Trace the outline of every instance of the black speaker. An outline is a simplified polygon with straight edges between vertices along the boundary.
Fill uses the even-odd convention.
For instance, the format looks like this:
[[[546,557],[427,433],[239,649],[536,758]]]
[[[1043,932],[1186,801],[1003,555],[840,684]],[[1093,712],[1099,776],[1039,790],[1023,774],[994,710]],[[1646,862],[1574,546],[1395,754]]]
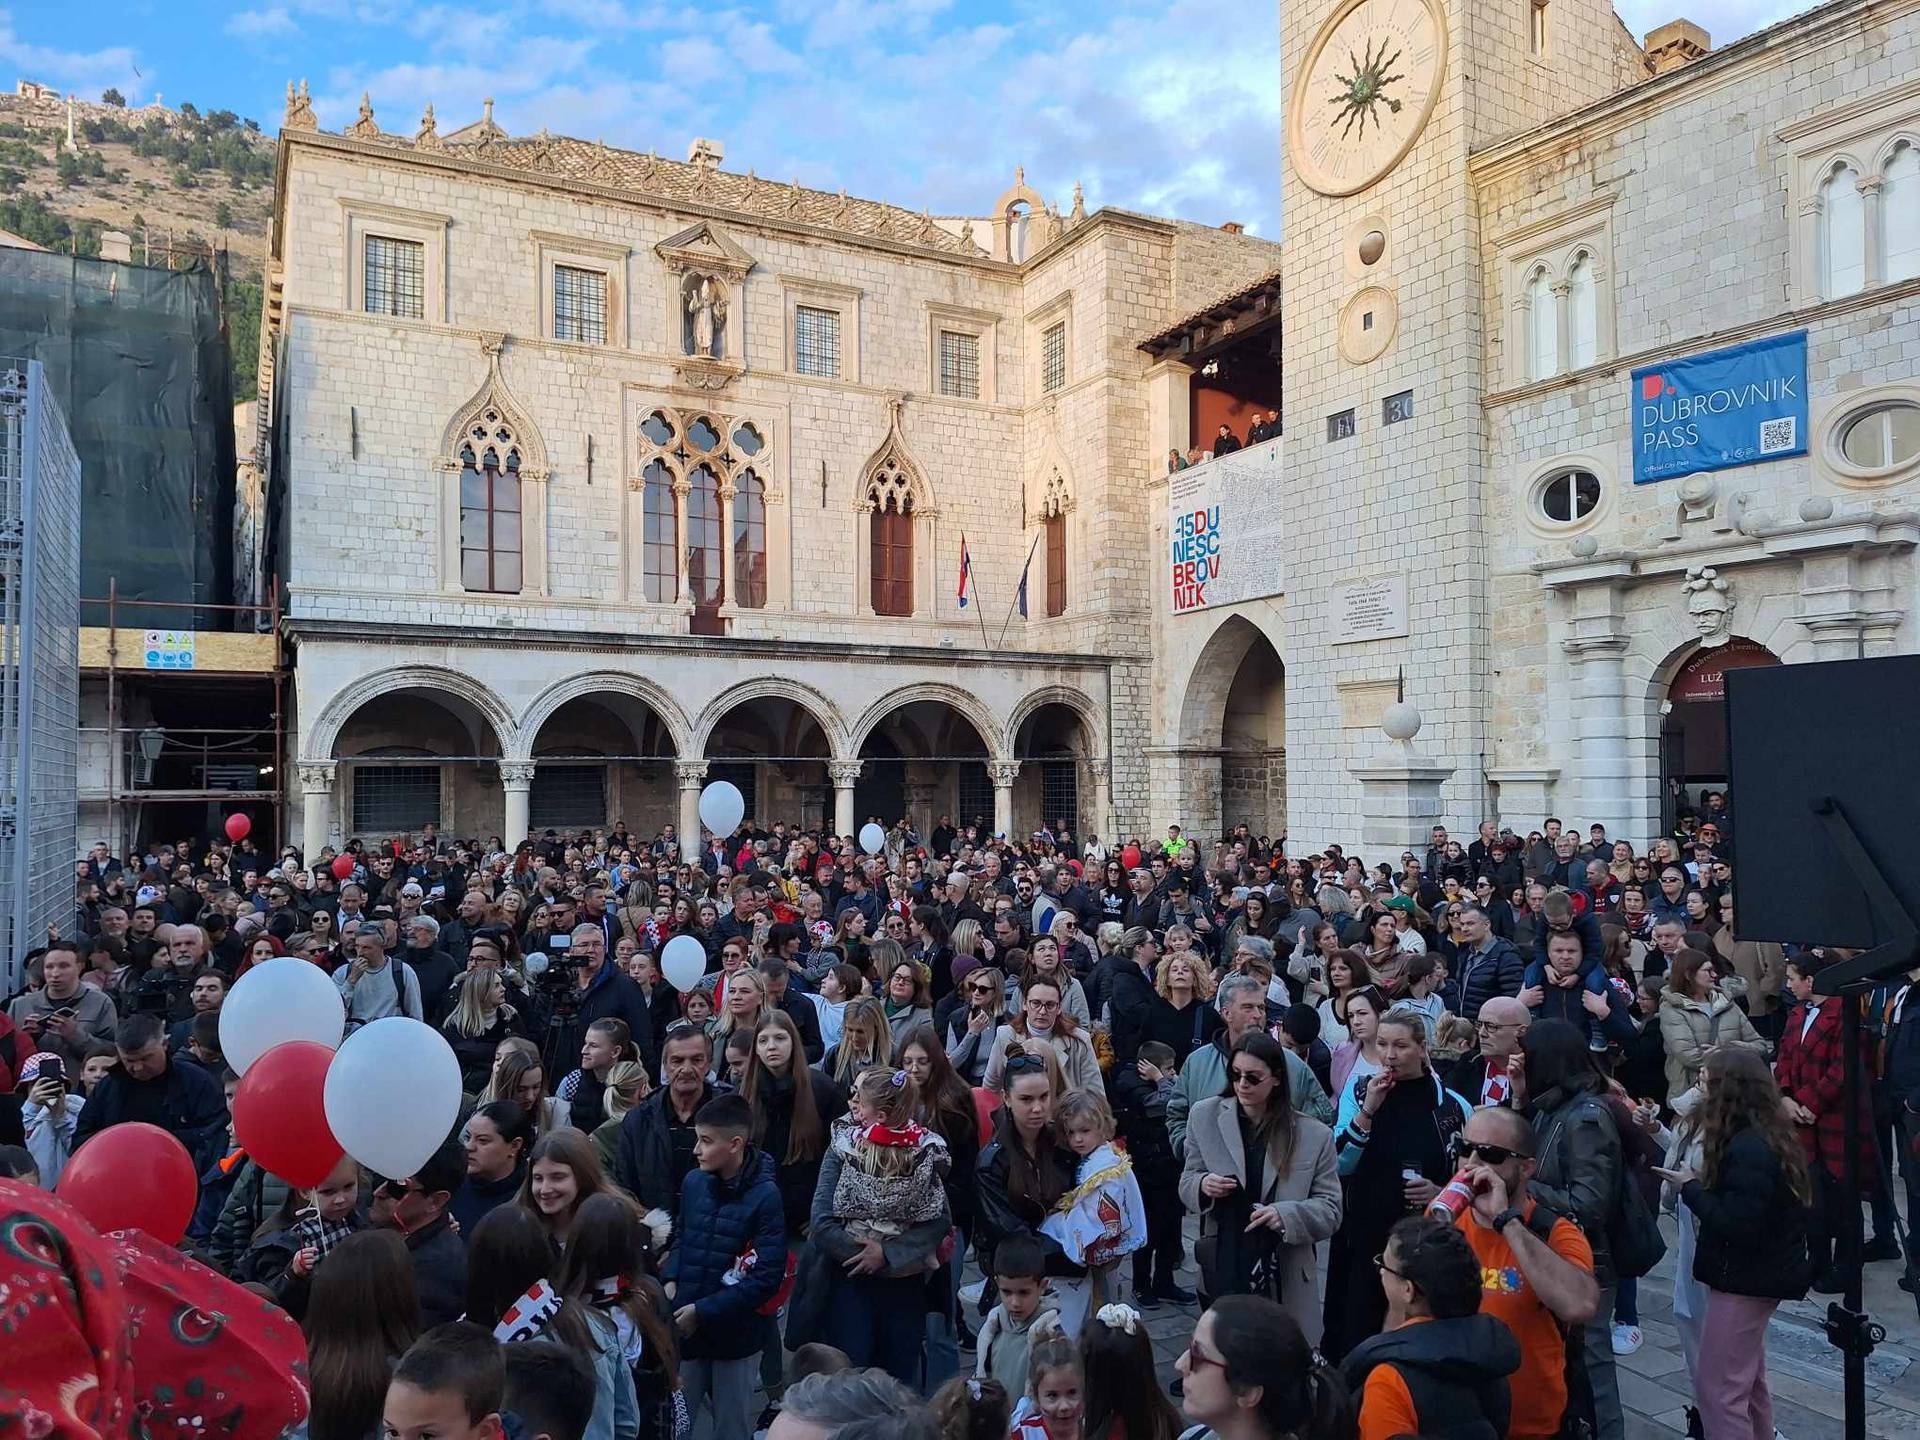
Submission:
[[[1735,669],[1727,672],[1729,775],[1735,842],[1735,931],[1740,939],[1867,949],[1903,937],[1903,917],[1920,916],[1920,689],[1920,655]],[[1850,835],[1887,884],[1880,892],[1851,851]]]

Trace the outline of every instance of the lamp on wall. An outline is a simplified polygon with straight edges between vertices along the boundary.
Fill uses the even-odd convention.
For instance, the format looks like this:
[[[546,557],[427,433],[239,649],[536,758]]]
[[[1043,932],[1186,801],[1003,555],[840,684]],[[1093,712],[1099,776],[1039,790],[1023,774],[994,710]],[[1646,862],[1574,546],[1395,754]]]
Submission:
[[[135,737],[136,754],[135,781],[138,785],[149,785],[152,781],[154,766],[164,747],[166,738],[165,730],[157,726],[150,726],[141,730]]]

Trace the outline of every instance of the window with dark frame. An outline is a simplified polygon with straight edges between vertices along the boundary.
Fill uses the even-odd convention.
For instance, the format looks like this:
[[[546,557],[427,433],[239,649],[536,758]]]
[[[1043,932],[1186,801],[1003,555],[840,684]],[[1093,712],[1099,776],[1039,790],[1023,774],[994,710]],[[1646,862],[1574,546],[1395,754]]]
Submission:
[[[980,397],[979,336],[970,333],[942,330],[939,336],[939,368],[938,381],[939,393],[944,396],[974,400]]]
[[[417,319],[424,318],[424,245],[420,242],[368,234],[364,246],[364,308],[366,313]]]
[[[699,465],[690,472],[686,506],[687,542],[687,572],[690,595],[696,607],[715,608],[724,602],[722,511],[718,476],[709,466]]]
[[[352,831],[372,837],[417,832],[428,822],[439,824],[441,817],[442,789],[442,767],[436,763],[413,765],[365,765],[353,767]]]
[[[1598,506],[1601,490],[1600,480],[1591,471],[1569,468],[1550,477],[1539,487],[1538,502],[1541,513],[1549,521],[1556,524],[1571,524],[1585,518]]]
[[[875,505],[870,514],[871,605],[875,614],[892,617],[909,617],[914,613],[912,512],[910,498],[900,496]]]
[[[519,461],[517,452],[509,450],[503,462],[492,448],[477,458],[469,445],[461,450],[460,507],[461,583],[467,591],[508,594],[519,593],[522,587],[522,542]]]
[[[1063,320],[1048,327],[1042,336],[1042,393],[1051,393],[1064,387],[1066,375],[1066,325]]]
[[[599,761],[576,761],[568,764],[541,761],[536,767],[529,791],[529,824],[534,830],[591,828],[605,825],[608,820],[607,787],[607,763]]]
[[[1397,424],[1412,419],[1414,411],[1412,390],[1407,390],[1385,397],[1382,403],[1382,420],[1385,425]]]
[[[1079,823],[1078,790],[1078,762],[1071,758],[1045,759],[1040,762],[1043,822],[1050,825],[1060,817],[1065,817],[1077,828]]]
[[[1044,529],[1044,546],[1046,554],[1046,614],[1050,619],[1064,615],[1067,605],[1067,552],[1066,519],[1064,513],[1057,512],[1046,517]]]
[[[746,608],[764,608],[767,598],[766,488],[756,473],[749,468],[739,474],[732,503],[735,595],[736,604]]]
[[[554,339],[600,345],[607,344],[607,278],[604,272],[556,264],[553,271],[553,315]]]
[[[835,379],[840,374],[840,316],[837,311],[801,305],[796,307],[794,324],[795,370],[797,374]]]
[[[1355,411],[1350,408],[1327,416],[1327,441],[1334,442],[1351,438],[1356,434]]]
[[[653,460],[643,471],[643,563],[645,600],[650,603],[672,603],[678,599],[678,530],[671,471],[663,461]]]

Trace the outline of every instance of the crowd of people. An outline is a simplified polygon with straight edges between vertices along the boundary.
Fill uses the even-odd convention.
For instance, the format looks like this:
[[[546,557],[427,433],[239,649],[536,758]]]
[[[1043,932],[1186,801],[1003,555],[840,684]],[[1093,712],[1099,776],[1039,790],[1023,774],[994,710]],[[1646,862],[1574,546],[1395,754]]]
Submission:
[[[106,1127],[141,1120],[175,1134],[200,1169],[199,1204],[182,1249],[298,1325],[306,1343],[313,1440],[551,1434],[607,1440],[891,1435],[1172,1440],[1176,1435],[1381,1440],[1403,1435],[1624,1437],[1616,1358],[1640,1348],[1639,1289],[1673,1240],[1672,1305],[1703,1440],[1773,1440],[1765,1334],[1780,1301],[1842,1286],[1845,1264],[1900,1259],[1894,1157],[1911,1190],[1920,1104],[1920,1014],[1898,984],[1865,1007],[1878,1065],[1860,1120],[1876,1143],[1846,1188],[1838,1005],[1814,988],[1834,953],[1736,939],[1733,812],[1718,792],[1645,848],[1551,820],[1524,837],[1485,822],[1465,845],[1437,826],[1423,852],[1289,855],[1282,836],[1079,842],[1065,823],[1011,840],[944,819],[924,838],[898,823],[868,855],[849,838],[754,822],[687,855],[671,829],[542,836],[513,848],[423,832],[306,856],[223,842],[161,844],[123,862],[101,843],[76,867],[76,923],[35,953],[0,1026],[0,1220]],[[257,963],[298,956],[330,974],[353,1029],[398,1014],[440,1029],[463,1072],[462,1119],[415,1175],[375,1175],[349,1158],[309,1190],[264,1171],[233,1139],[218,1017],[230,987]],[[1169,1390],[1157,1384],[1147,1320],[1179,1309],[1198,1316]],[[669,983],[669,943],[697,940],[704,974]],[[1875,1233],[1851,1263],[1841,1244],[1866,1204]],[[0,1398],[22,1362],[0,1354]]]

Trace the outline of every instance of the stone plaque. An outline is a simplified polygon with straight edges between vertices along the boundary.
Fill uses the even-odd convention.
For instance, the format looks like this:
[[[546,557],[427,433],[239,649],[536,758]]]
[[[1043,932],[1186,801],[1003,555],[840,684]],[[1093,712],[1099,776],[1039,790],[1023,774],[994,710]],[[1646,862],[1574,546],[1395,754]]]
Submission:
[[[1402,574],[1346,580],[1334,586],[1333,636],[1330,643],[1337,645],[1404,637],[1409,635],[1406,579]]]

